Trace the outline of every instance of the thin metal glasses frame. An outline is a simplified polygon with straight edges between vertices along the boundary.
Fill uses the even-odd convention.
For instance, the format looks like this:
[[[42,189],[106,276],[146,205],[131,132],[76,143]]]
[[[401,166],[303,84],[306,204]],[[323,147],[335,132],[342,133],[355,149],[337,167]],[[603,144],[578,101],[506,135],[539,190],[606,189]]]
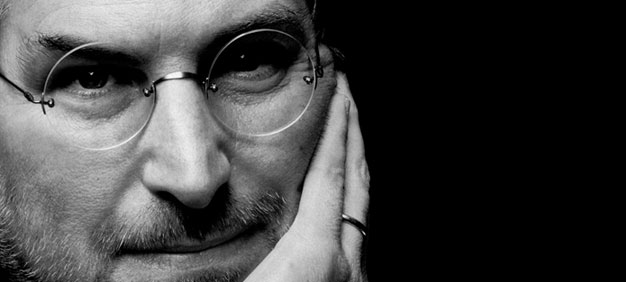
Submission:
[[[156,85],[167,80],[188,79],[192,79],[196,81],[200,81],[199,77],[197,74],[189,72],[173,72],[157,79],[152,82],[150,87],[143,90],[144,96],[149,97],[154,94],[156,94]],[[34,95],[16,84],[0,72],[0,77],[16,89],[22,93],[26,100],[32,103],[41,105],[43,114],[46,115],[45,105],[52,109],[55,105],[55,102],[53,98],[45,101],[45,93],[42,92],[40,100],[36,100]],[[314,67],[315,79],[308,77],[304,77],[305,82],[308,84],[315,82],[314,88],[317,88],[317,79],[324,77],[324,70],[320,60],[319,47],[316,43],[315,47],[316,59]],[[279,30],[271,29],[257,29],[239,35],[233,39],[221,49],[215,57],[216,58],[233,42],[239,38],[251,33],[266,31],[278,32],[291,38],[298,42],[301,42],[288,33]],[[205,92],[208,90],[217,91],[217,86],[214,84],[209,84],[210,72],[205,79],[201,81]],[[65,55],[57,61],[57,64],[64,59]],[[211,66],[211,70],[215,63],[215,59],[214,59]],[[52,68],[53,70],[56,66],[56,64]]]

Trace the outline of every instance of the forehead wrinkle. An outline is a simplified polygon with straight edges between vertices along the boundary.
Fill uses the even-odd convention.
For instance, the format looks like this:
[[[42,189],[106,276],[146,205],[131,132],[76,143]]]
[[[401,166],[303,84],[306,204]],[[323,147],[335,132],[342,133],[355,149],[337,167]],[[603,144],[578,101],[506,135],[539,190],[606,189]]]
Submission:
[[[209,45],[217,38],[226,33],[234,33],[247,31],[248,27],[264,21],[271,22],[277,19],[293,19],[294,24],[297,18],[297,24],[305,29],[310,27],[312,22],[308,20],[308,11],[305,6],[292,3],[300,3],[295,1],[288,4],[281,0],[271,0],[269,1],[257,1],[250,3],[243,1],[206,1],[200,2],[200,6],[187,6],[181,9],[174,9],[165,12],[165,18],[172,19],[168,21],[160,21],[159,33],[158,38],[160,47],[178,47],[191,44],[196,47]],[[194,38],[199,38],[196,42],[181,41],[180,35],[189,35]],[[202,11],[216,11],[208,16]],[[195,26],[206,26],[207,28],[194,29]],[[172,22],[176,22],[175,26],[167,26]]]
[[[188,56],[192,58],[192,54],[185,54],[189,49],[202,48],[210,45],[213,40],[221,34],[227,32],[240,32],[259,22],[270,22],[277,19],[285,19],[293,21],[292,25],[301,27],[307,31],[312,30],[312,20],[309,15],[310,11],[298,1],[286,3],[285,1],[278,0],[276,1],[256,1],[257,7],[242,8],[242,3],[235,1],[203,1],[200,7],[188,5],[181,9],[167,9],[163,11],[158,10],[159,5],[151,5],[152,9],[146,13],[156,15],[160,13],[166,13],[165,18],[171,19],[166,21],[155,21],[154,23],[159,25],[156,29],[152,29],[153,40],[150,57],[154,58],[165,52],[172,56]],[[36,36],[24,39],[22,48],[18,49],[18,60],[21,68],[28,68],[32,63],[32,57],[44,54],[50,57],[50,53],[42,52],[38,45],[41,45],[41,33]],[[197,29],[198,34],[191,34],[192,37],[199,37],[199,41],[194,42],[181,37],[184,32],[188,33],[193,29],[189,28],[195,23],[206,25],[213,24],[214,31],[209,35],[199,33],[207,30]],[[223,11],[210,19],[198,19],[202,12],[197,10],[206,10],[211,9]],[[97,3],[95,7],[119,7],[123,3]],[[118,19],[130,16],[128,12],[112,9]],[[110,20],[111,25],[105,30],[114,30],[116,26],[121,25],[121,20]],[[142,1],[128,1],[125,5],[141,5],[149,3]],[[310,36],[302,36],[301,40],[306,44]],[[179,19],[173,27],[167,25],[175,19]],[[176,28],[179,32],[171,32],[170,28]],[[68,8],[79,5],[75,4],[64,6]],[[124,41],[133,39],[124,39],[123,34],[120,40]],[[70,28],[68,35],[73,33]],[[233,28],[242,30],[228,30]],[[150,34],[150,28],[146,31]],[[299,34],[291,34],[297,37]],[[86,41],[92,38],[85,38]],[[85,14],[83,18],[89,15]]]

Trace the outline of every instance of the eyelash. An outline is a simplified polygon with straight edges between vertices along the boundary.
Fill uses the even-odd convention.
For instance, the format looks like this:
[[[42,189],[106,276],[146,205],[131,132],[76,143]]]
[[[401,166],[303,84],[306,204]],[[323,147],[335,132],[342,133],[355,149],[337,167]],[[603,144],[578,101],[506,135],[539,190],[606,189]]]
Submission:
[[[137,85],[145,81],[144,75],[140,75],[141,71],[129,69],[129,68],[114,66],[77,66],[75,67],[70,67],[59,71],[53,78],[50,85],[47,86],[51,89],[65,89],[70,92],[81,96],[82,97],[89,98],[107,94],[111,91],[111,87],[122,86],[132,86]],[[106,81],[102,88],[88,89],[76,84],[80,84],[81,75],[84,75],[87,71],[101,72],[106,75]],[[78,86],[77,89],[73,87]]]

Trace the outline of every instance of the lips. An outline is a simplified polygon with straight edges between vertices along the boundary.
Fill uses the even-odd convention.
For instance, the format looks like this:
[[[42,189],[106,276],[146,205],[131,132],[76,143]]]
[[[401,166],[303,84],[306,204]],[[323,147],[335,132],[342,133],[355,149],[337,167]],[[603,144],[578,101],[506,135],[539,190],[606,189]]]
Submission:
[[[243,275],[263,258],[270,250],[265,242],[269,236],[269,229],[250,228],[239,232],[223,234],[211,239],[201,241],[188,239],[175,241],[158,247],[129,250],[125,248],[124,253],[114,258],[113,263],[109,273],[111,281],[225,281],[227,277],[234,278]]]
[[[100,242],[110,254],[110,263],[106,268],[109,281],[228,281],[222,278],[237,277],[246,273],[261,261],[270,251],[279,238],[276,227],[281,221],[285,200],[276,193],[262,193],[258,195],[234,198],[227,195],[215,200],[216,205],[204,210],[191,210],[175,205],[162,205],[157,208],[151,209],[148,217],[140,217],[141,221],[112,220],[110,224],[101,226]]]
[[[187,237],[177,238],[168,238],[164,240],[154,240],[150,242],[147,241],[142,243],[138,242],[128,243],[123,244],[117,255],[134,254],[181,254],[202,252],[203,251],[220,246],[236,239],[236,238],[248,233],[255,229],[255,226],[248,226],[244,228],[233,229],[227,230],[218,234],[211,234],[201,240]]]
[[[142,250],[143,252],[152,253],[191,253],[200,252],[212,248],[216,247],[230,241],[234,238],[241,234],[246,233],[243,231],[238,232],[233,232],[206,240],[201,241],[192,239],[184,239],[169,243],[160,247]]]

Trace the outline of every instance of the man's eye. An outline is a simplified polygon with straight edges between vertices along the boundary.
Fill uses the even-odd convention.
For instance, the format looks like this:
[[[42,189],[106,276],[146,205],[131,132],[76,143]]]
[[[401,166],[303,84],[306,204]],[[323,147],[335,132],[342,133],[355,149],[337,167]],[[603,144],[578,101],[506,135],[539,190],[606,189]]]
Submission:
[[[271,45],[263,44],[254,46],[233,46],[226,52],[220,56],[220,67],[215,74],[232,76],[246,80],[264,80],[272,76],[288,67],[289,53],[283,48],[277,44]]]
[[[109,80],[110,76],[106,71],[92,70],[86,70],[79,73],[76,80],[83,88],[88,89],[98,89],[102,88],[106,85]]]
[[[213,61],[209,74],[210,89],[221,99],[228,99],[229,103],[252,103],[253,98],[257,102],[273,96],[286,87],[299,87],[301,83],[305,83],[303,78],[312,77],[312,68],[308,50],[295,38],[281,31],[265,30],[259,30],[244,34],[232,40],[222,48]]]
[[[248,72],[256,70],[263,65],[270,62],[263,62],[263,58],[257,54],[252,53],[248,52],[243,52],[236,55],[233,59],[232,70],[240,72]]]
[[[108,66],[86,66],[84,67],[71,67],[54,71],[51,75],[47,84],[48,88],[46,92],[60,94],[62,93],[67,94],[73,93],[83,95],[100,94],[112,91],[124,91],[129,88],[133,88],[143,80],[143,76],[137,71],[132,70],[120,67]]]

